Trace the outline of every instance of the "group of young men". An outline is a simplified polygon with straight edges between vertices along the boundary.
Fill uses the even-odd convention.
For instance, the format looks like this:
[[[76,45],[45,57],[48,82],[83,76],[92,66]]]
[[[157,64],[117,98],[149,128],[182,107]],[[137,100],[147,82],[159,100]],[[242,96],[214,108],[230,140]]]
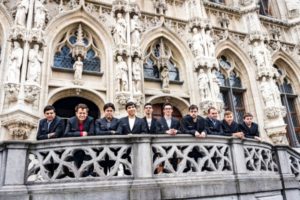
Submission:
[[[121,135],[146,133],[151,134],[166,134],[170,135],[183,134],[190,134],[198,138],[204,138],[208,135],[219,135],[236,137],[242,139],[246,137],[260,140],[258,126],[256,123],[252,122],[253,116],[249,113],[245,113],[243,123],[239,124],[234,121],[233,113],[230,110],[225,112],[223,121],[218,120],[218,113],[216,108],[212,107],[209,108],[207,118],[204,118],[198,115],[198,107],[192,104],[189,108],[189,113],[180,121],[172,116],[173,110],[173,106],[169,103],[165,103],[163,106],[163,116],[159,119],[157,119],[152,116],[153,108],[151,103],[146,103],[144,107],[145,118],[140,118],[136,116],[136,104],[132,102],[128,102],[125,106],[128,116],[118,119],[114,117],[115,106],[111,103],[105,104],[103,108],[104,113],[104,117],[95,121],[92,116],[88,116],[89,108],[84,104],[78,104],[75,108],[75,116],[67,120],[66,129],[64,125],[64,121],[60,117],[56,116],[55,109],[52,105],[49,105],[44,108],[44,112],[45,118],[40,120],[37,135],[37,140],[64,137],[81,137],[93,135]]]

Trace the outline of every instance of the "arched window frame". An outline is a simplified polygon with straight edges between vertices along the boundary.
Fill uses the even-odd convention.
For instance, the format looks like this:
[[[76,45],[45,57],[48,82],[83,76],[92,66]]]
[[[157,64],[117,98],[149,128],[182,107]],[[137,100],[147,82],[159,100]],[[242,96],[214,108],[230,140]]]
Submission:
[[[287,125],[287,133],[288,139],[290,142],[291,146],[295,147],[299,147],[300,145],[300,127],[299,114],[299,110],[297,106],[297,102],[298,96],[293,85],[289,74],[286,69],[286,64],[283,62],[278,61],[280,62],[276,62],[273,66],[277,69],[279,76],[279,77],[276,82],[280,92],[282,104],[286,107],[287,114],[284,118],[284,120]]]
[[[159,60],[163,57],[167,59],[167,63],[169,70],[169,79],[171,84],[182,84],[181,77],[181,70],[180,66],[182,66],[181,62],[180,61],[180,56],[178,57],[175,49],[171,43],[166,39],[162,37],[160,37],[150,43],[144,54],[144,64],[143,62],[144,79],[147,81],[160,81],[160,77]],[[152,71],[152,78],[151,76],[147,76],[147,73],[151,73],[151,69]],[[148,70],[148,72],[145,71]]]
[[[67,71],[73,72],[73,65],[75,61],[72,50],[76,42],[79,24],[74,25],[69,27],[71,27],[66,33],[61,36],[59,42],[55,46],[55,53],[54,53],[52,69],[60,71]],[[96,74],[101,75],[103,74],[102,69],[102,65],[101,67],[103,55],[99,47],[101,46],[99,41],[95,35],[87,26],[82,25],[82,30],[83,40],[85,45],[86,53],[85,59],[83,61],[83,73],[88,74]],[[67,53],[66,59],[70,59],[66,66],[56,66],[55,59],[56,61],[56,55],[61,52]],[[99,66],[94,66],[94,69],[86,63],[91,63],[95,64]],[[96,63],[99,62],[99,65]]]
[[[221,54],[221,56],[219,56],[219,62],[220,70],[217,75],[220,85],[220,90],[224,104],[224,109],[227,110],[231,110],[234,114],[234,120],[240,123],[243,121],[243,115],[245,112],[245,102],[244,98],[246,90],[243,86],[238,68],[236,67],[236,63],[233,58],[228,56],[225,54]],[[239,102],[237,102],[237,96],[241,97]],[[238,82],[234,82],[233,80],[234,78]]]

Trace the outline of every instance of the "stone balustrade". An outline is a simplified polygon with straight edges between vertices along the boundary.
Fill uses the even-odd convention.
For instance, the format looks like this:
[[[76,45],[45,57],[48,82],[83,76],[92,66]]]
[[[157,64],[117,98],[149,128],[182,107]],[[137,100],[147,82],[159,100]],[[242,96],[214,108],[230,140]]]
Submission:
[[[174,137],[166,135],[128,135],[124,136],[107,136],[103,137],[97,136],[82,138],[66,138],[43,141],[9,141],[0,143],[0,199],[87,199],[144,199],[148,200],[157,199],[247,199],[274,200],[280,199],[295,200],[300,199],[300,154],[286,146],[275,146],[265,143],[260,143],[250,139],[242,140],[218,136],[211,136],[204,139],[199,139],[186,135],[178,135]]]

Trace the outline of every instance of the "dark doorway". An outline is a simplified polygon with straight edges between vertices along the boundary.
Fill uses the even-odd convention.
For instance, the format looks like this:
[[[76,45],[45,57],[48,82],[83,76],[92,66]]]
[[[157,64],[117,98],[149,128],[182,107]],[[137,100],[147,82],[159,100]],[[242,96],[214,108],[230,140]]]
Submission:
[[[163,116],[163,111],[162,106],[163,108],[163,103],[159,103],[151,105],[153,106],[153,117],[157,118],[157,119]],[[173,107],[173,117],[178,118],[176,119],[181,120],[182,118],[182,116],[179,110],[174,106]]]
[[[57,115],[63,118],[69,118],[73,116],[75,116],[75,107],[80,103],[86,104],[88,106],[89,110],[89,116],[95,117],[93,118],[96,119],[100,117],[100,112],[97,106],[91,101],[87,99],[79,97],[68,97],[59,100],[54,103],[53,106],[55,107]]]

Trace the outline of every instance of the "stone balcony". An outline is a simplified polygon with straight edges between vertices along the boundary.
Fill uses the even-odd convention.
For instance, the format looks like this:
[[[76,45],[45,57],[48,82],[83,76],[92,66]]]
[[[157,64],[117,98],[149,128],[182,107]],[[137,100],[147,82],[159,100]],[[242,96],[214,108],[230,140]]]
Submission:
[[[251,139],[243,140],[218,136],[211,136],[205,139],[197,139],[188,135],[180,135],[173,137],[165,135],[127,135],[125,136],[115,136],[76,138],[67,138],[44,141],[9,141],[0,143],[0,199],[11,200],[24,199],[28,200],[95,199],[139,199],[151,200],[158,199],[186,199],[225,200],[229,199],[254,200],[300,200],[300,154],[286,146],[275,146],[265,143],[259,143]]]

